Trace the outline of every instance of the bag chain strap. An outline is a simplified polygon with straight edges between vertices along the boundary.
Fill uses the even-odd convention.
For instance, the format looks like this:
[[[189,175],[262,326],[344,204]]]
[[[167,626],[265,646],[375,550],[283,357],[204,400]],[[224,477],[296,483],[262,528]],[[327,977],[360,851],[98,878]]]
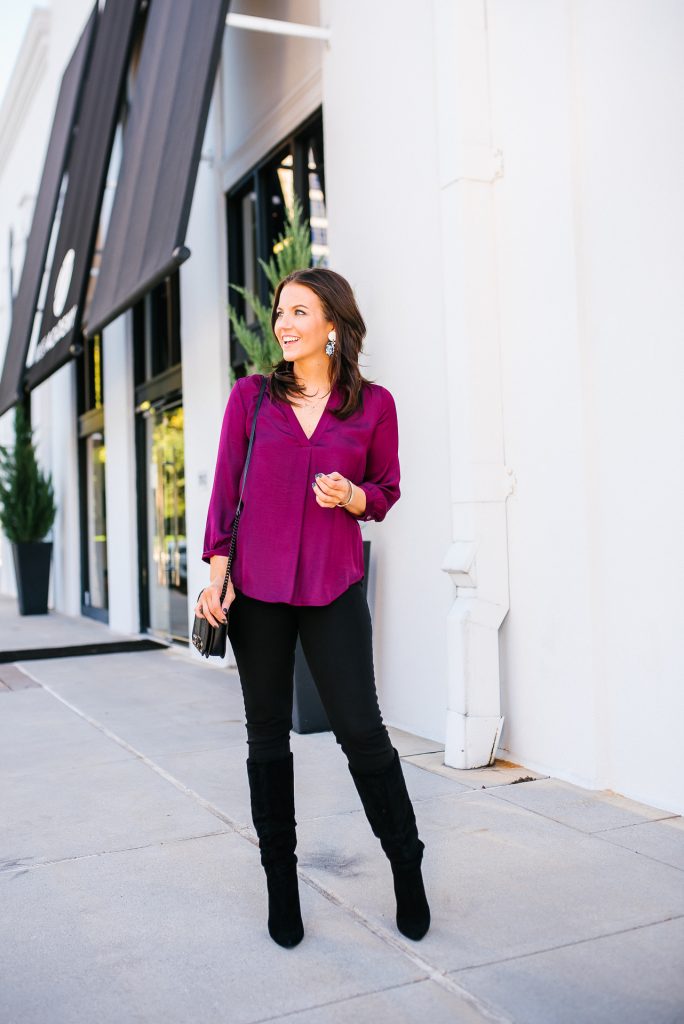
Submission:
[[[262,381],[261,388],[256,407],[243,474],[240,494],[231,532],[231,540],[226,570],[222,588],[220,601],[222,605],[226,595],[235,548],[237,532],[240,516],[242,509],[242,497],[244,490],[249,463],[255,435],[257,417],[266,387],[267,379],[264,374]]]

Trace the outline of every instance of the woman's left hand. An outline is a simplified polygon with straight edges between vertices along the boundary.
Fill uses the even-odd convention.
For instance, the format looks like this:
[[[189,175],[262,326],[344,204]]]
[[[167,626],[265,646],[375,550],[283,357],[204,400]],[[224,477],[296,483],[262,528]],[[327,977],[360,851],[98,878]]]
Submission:
[[[350,492],[350,481],[338,472],[333,472],[326,474],[316,474],[316,479],[313,490],[319,506],[332,508],[348,500]]]

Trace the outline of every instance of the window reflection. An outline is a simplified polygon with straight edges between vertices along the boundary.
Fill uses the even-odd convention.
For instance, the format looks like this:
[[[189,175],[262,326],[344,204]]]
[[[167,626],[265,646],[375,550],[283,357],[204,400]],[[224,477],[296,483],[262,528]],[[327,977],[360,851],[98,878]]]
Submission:
[[[322,117],[320,111],[300,128],[273,153],[257,164],[227,196],[228,232],[228,263],[231,284],[245,288],[269,307],[271,288],[258,260],[267,263],[283,247],[278,238],[286,233],[286,217],[293,212],[296,195],[300,200],[304,217],[309,221],[311,236],[311,264],[317,266],[329,266],[328,224],[325,190]],[[249,303],[244,301],[235,289],[229,289],[230,304],[252,329],[258,330],[258,323]],[[248,361],[246,353],[231,329],[231,367],[241,367]]]
[[[250,190],[242,199],[241,203],[242,225],[242,233],[244,248],[244,284],[247,289],[256,293],[258,289],[257,278],[258,267],[257,256],[257,225],[256,194],[255,190]],[[245,310],[245,318],[248,325],[255,323],[256,317],[251,307],[248,303]]]
[[[294,176],[293,167],[294,161],[291,153],[282,159],[277,169],[277,174],[280,185],[282,200],[291,217],[294,211]],[[281,202],[281,197],[278,197],[278,201]]]
[[[86,503],[87,527],[86,531],[87,553],[87,587],[84,597],[84,604],[91,609],[106,610],[108,606],[108,576],[107,553],[105,476],[106,453],[103,433],[97,432],[86,437]]]
[[[187,604],[187,558],[185,512],[184,434],[184,416],[182,404],[171,408],[150,410],[146,416],[147,449],[149,470],[148,483],[148,548],[150,629],[166,638],[188,639]]]
[[[317,163],[313,146],[309,146],[308,153],[308,180],[309,192],[312,259],[315,265],[328,266],[329,249],[328,244],[328,224],[324,193],[318,171]]]

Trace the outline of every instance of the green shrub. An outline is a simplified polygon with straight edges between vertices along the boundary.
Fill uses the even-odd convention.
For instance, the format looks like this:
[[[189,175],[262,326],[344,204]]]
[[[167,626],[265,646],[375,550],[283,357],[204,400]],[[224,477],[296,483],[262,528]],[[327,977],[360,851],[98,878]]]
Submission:
[[[44,475],[37,463],[32,431],[23,407],[19,405],[15,411],[15,443],[14,447],[0,446],[0,526],[10,542],[15,543],[40,541],[44,539],[52,527],[56,512],[51,474]]]
[[[269,307],[265,306],[254,292],[233,283],[231,288],[243,297],[253,312],[255,322],[251,325],[229,305],[228,312],[235,335],[248,356],[247,373],[261,372],[268,373],[282,358],[282,351],[271,329],[271,310],[276,287],[280,280],[295,270],[309,268],[312,264],[311,237],[310,223],[303,215],[301,202],[295,194],[291,210],[286,208],[286,222],[285,231],[279,235],[274,246],[274,253],[268,261],[257,259],[270,285]],[[322,256],[315,265],[322,263]]]

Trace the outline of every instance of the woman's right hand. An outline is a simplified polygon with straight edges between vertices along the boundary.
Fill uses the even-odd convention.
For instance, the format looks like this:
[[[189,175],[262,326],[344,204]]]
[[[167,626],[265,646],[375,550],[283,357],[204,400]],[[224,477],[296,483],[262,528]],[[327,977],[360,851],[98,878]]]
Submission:
[[[212,626],[216,627],[227,622],[225,612],[236,597],[232,581],[229,579],[224,602],[220,601],[223,580],[212,582],[202,591],[194,610],[195,614],[201,618],[206,618]]]

